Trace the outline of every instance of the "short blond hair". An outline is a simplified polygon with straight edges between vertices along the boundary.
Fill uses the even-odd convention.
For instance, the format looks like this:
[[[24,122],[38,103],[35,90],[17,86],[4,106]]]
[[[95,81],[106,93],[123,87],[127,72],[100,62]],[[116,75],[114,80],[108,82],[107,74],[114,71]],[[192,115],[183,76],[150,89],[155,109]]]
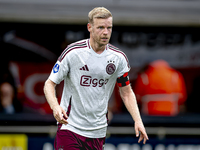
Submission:
[[[106,19],[110,17],[112,17],[112,16],[111,12],[107,9],[103,7],[97,7],[95,8],[88,13],[88,22],[92,24],[93,24],[94,18],[100,18],[98,19],[102,18],[100,19]]]

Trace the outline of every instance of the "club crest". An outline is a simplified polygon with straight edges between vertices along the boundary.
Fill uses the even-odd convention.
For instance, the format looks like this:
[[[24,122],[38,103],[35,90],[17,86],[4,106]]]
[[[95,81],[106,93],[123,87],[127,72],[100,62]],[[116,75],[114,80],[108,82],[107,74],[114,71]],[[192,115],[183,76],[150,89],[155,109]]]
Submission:
[[[114,73],[116,69],[116,67],[113,63],[109,63],[106,67],[106,72],[110,75]]]

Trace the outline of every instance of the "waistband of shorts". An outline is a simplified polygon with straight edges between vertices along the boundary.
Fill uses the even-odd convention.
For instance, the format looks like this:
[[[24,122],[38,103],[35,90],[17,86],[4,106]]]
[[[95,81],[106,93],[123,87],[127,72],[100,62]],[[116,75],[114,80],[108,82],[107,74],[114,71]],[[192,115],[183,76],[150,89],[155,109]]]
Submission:
[[[61,130],[69,130],[80,135],[90,138],[102,138],[106,136],[107,126],[99,129],[93,130],[85,130],[79,129],[69,124],[65,125],[61,124],[58,124],[58,126],[60,129]]]

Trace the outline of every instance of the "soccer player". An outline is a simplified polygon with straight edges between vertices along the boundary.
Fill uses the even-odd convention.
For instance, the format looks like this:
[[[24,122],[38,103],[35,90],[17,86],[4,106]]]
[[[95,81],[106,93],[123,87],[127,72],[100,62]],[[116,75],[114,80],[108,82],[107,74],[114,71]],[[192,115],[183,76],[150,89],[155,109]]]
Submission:
[[[109,43],[112,31],[113,21],[112,15],[109,10],[103,7],[97,7],[90,11],[88,15],[89,21],[87,25],[88,30],[90,33],[90,38],[79,41],[69,45],[60,56],[55,64],[49,77],[45,83],[44,92],[47,100],[53,112],[53,114],[58,123],[58,129],[54,145],[56,150],[68,150],[91,149],[102,150],[104,146],[107,127],[107,117],[108,101],[111,95],[116,82],[118,83],[120,94],[127,109],[130,113],[135,122],[135,126],[136,136],[139,137],[138,143],[142,141],[145,144],[148,137],[141,119],[135,96],[131,88],[128,75],[130,68],[126,55],[120,50]],[[55,95],[55,87],[64,79],[64,88],[60,105],[59,105]]]

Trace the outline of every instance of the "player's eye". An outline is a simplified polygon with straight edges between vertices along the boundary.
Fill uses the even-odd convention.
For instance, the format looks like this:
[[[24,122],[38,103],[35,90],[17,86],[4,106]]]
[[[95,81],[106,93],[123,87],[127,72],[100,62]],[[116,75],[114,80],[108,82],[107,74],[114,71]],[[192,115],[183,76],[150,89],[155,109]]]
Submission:
[[[101,29],[105,29],[104,28],[103,26],[101,26],[97,28]]]

